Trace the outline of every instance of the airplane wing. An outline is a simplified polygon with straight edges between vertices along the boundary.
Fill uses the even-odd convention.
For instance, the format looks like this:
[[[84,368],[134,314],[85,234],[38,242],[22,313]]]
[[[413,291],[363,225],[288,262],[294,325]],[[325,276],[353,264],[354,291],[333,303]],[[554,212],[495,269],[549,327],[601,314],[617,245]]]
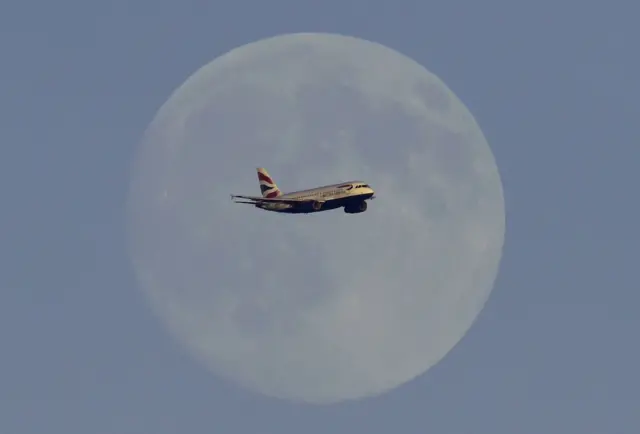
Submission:
[[[253,196],[231,195],[232,200],[236,198],[244,199],[256,202],[271,203],[280,203],[293,205],[307,203],[317,201],[316,199],[303,199],[281,198],[276,197],[274,198],[269,198]],[[236,201],[236,203],[248,203],[246,202],[242,202]]]

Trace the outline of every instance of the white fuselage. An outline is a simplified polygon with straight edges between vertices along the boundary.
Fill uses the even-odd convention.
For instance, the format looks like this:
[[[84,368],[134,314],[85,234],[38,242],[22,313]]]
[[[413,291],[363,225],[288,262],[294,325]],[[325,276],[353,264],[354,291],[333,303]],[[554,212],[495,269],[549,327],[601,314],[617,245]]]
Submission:
[[[287,199],[308,200],[311,206],[307,207],[296,207],[283,203],[262,203],[256,206],[260,208],[271,211],[290,213],[304,213],[315,212],[345,207],[346,213],[353,209],[353,213],[361,212],[366,209],[366,204],[364,201],[373,197],[375,193],[373,189],[366,183],[359,181],[350,181],[346,182],[283,194],[277,197],[277,199]],[[314,203],[318,204],[314,209]]]

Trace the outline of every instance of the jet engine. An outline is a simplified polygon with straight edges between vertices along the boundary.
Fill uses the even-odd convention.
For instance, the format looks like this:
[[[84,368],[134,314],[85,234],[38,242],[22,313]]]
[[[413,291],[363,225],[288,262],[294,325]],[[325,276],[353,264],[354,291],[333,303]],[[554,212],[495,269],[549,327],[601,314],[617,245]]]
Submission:
[[[362,213],[363,212],[367,210],[367,203],[364,201],[354,204],[350,204],[344,207],[344,212],[350,214]]]

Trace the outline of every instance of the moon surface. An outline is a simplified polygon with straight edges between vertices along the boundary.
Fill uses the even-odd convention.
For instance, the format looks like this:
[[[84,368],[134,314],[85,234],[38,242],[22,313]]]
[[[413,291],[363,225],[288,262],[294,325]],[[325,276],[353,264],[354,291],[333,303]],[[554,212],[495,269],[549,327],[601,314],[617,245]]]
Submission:
[[[329,403],[378,395],[414,379],[442,359],[470,328],[491,293],[501,259],[505,225],[503,193],[499,173],[490,148],[471,113],[441,80],[411,59],[380,44],[342,35],[309,33],[276,36],[238,47],[199,69],[171,95],[150,124],[137,150],[127,207],[131,258],[141,288],[174,337],[211,371],[259,394],[308,403]],[[230,202],[229,194],[260,195],[255,167],[265,167],[284,192],[351,180],[362,180],[374,187],[377,197],[364,213],[351,215],[338,210],[306,215],[277,214]]]

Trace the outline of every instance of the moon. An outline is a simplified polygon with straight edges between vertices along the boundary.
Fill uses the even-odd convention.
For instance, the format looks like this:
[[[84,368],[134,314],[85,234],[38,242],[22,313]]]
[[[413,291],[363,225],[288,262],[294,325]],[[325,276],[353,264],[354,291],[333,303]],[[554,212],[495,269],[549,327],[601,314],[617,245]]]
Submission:
[[[169,332],[194,358],[216,375],[261,395],[300,402],[325,404],[380,395],[414,379],[439,362],[469,330],[490,295],[501,259],[505,227],[503,191],[498,169],[488,143],[471,113],[441,80],[412,59],[378,43],[338,34],[302,33],[270,37],[231,50],[199,69],[174,91],[147,128],[135,155],[127,207],[130,256],[140,287]],[[284,192],[351,180],[364,180],[376,190],[376,198],[364,213],[351,215],[340,210],[304,215],[278,214],[231,202],[229,194],[260,195],[255,167],[265,167]]]

